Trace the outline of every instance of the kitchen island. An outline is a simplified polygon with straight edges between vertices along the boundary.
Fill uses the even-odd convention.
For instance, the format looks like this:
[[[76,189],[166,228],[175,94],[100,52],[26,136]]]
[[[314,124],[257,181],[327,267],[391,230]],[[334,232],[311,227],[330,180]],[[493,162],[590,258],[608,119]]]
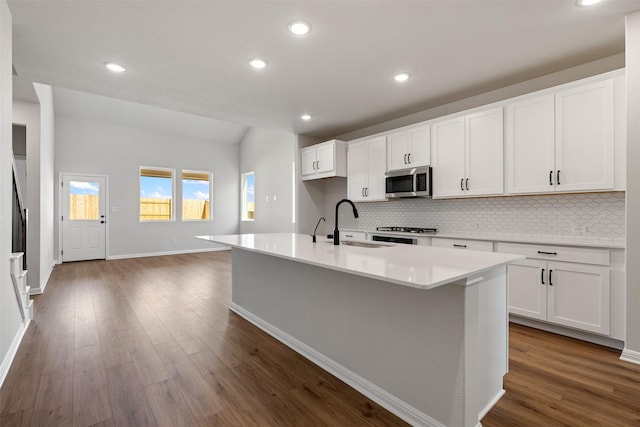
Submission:
[[[503,394],[502,381],[508,364],[506,264],[523,257],[515,255],[404,245],[380,245],[376,247],[342,244],[336,247],[329,241],[312,243],[310,236],[295,234],[249,234],[218,236],[197,236],[202,239],[232,247],[232,310],[413,425],[442,426],[478,426],[480,420]]]

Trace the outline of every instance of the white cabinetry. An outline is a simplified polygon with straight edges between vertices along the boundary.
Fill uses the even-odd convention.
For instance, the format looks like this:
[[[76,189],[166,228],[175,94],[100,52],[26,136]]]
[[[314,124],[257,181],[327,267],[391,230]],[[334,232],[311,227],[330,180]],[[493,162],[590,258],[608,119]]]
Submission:
[[[499,107],[438,122],[432,123],[432,156],[433,178],[433,198],[490,195],[503,194],[503,109]]]
[[[497,252],[517,253],[535,258],[514,262],[508,266],[509,313],[548,322],[581,330],[607,335],[610,333],[610,282],[609,251],[605,249],[592,249],[504,243],[498,243]],[[560,262],[564,260],[576,262]]]
[[[346,142],[337,140],[332,140],[326,142],[307,147],[300,150],[301,156],[301,174],[303,180],[317,179],[340,176],[343,177],[347,176],[346,161],[346,155],[347,147]]]
[[[507,123],[506,149],[507,155],[507,192],[516,194],[599,190],[614,189],[614,80],[608,80],[570,87],[556,92],[521,99],[506,105]]]
[[[341,240],[366,240],[366,232],[362,231],[357,231],[341,230],[340,234]]]
[[[391,171],[430,165],[430,125],[420,125],[402,129],[387,135],[387,170]]]
[[[356,142],[349,144],[348,151],[348,198],[354,201],[375,201],[386,200],[385,195],[386,148],[386,142],[385,137],[381,136]]]
[[[493,252],[493,241],[470,240],[456,239],[447,238],[433,237],[431,240],[431,245],[435,247],[443,247],[459,249],[466,249],[482,251]]]

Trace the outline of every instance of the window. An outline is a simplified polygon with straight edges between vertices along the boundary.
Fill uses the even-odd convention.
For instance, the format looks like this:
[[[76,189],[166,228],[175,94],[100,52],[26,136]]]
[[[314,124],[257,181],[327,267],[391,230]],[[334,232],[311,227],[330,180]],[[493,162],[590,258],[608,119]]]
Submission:
[[[254,192],[255,186],[255,174],[254,171],[242,174],[241,179],[241,192],[242,204],[241,219],[245,221],[253,221],[255,214]]]
[[[183,170],[182,173],[182,217],[183,221],[196,220],[209,220],[211,216],[211,184],[209,172],[203,172]]]
[[[173,194],[174,186],[173,181],[174,173],[173,169],[146,167],[140,167],[140,221],[171,221],[174,217]]]
[[[98,220],[99,216],[100,202],[99,198],[100,186],[99,182],[85,181],[75,181],[71,180],[69,183],[69,220]]]

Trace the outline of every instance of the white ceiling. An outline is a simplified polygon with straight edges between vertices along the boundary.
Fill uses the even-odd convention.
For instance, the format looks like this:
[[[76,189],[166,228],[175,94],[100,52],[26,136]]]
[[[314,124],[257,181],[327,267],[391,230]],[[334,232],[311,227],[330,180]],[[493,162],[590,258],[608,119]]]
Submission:
[[[14,81],[14,98],[34,101],[30,82],[35,81],[62,88],[94,94],[210,118],[229,123],[229,139],[246,126],[274,128],[321,137],[329,137],[605,57],[624,52],[624,16],[640,9],[640,0],[607,0],[591,8],[577,7],[574,0],[282,1],[195,1],[191,0],[157,1],[52,1],[8,0],[13,19],[13,44],[14,66],[19,76]],[[301,17],[313,24],[311,33],[303,37],[290,35],[286,24]],[[129,69],[119,76],[108,72],[101,65],[106,61],[123,62]],[[266,59],[270,65],[264,70],[252,70],[246,62],[256,56]],[[393,83],[391,76],[400,71],[412,73],[412,79],[402,84]],[[309,123],[298,119],[303,112],[314,116]]]

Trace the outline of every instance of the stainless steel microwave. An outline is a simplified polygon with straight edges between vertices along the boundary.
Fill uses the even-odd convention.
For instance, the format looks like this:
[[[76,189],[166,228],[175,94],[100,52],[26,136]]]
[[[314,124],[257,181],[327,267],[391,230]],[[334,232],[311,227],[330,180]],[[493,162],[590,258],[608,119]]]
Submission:
[[[426,166],[395,171],[391,171],[385,174],[385,194],[387,198],[432,197],[432,174],[431,167]]]

